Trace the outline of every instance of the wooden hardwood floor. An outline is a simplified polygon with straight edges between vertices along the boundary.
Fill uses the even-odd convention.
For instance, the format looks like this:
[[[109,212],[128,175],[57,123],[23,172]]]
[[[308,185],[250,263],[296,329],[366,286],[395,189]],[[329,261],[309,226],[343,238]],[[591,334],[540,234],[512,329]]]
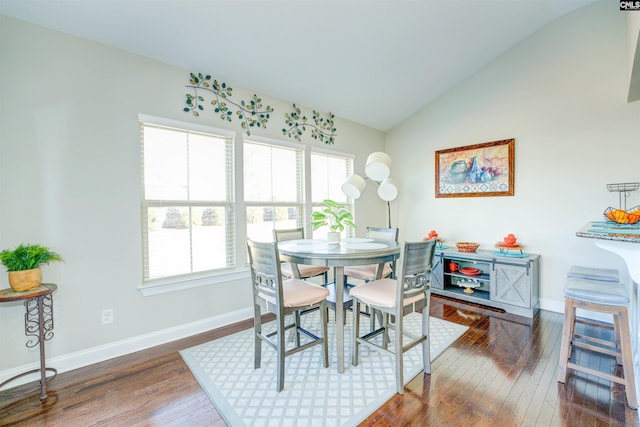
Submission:
[[[626,407],[623,387],[594,377],[571,373],[566,385],[557,383],[557,371],[562,323],[561,314],[542,311],[530,322],[523,318],[434,296],[430,315],[471,327],[462,337],[433,362],[431,376],[420,375],[409,383],[403,395],[396,395],[363,422],[362,426],[640,426],[637,412]],[[59,375],[50,385],[48,398],[40,403],[38,392],[15,398],[0,396],[0,426],[226,426],[183,361],[177,351],[250,327],[252,321],[241,323]],[[611,358],[576,350],[580,362],[602,369],[617,369]]]

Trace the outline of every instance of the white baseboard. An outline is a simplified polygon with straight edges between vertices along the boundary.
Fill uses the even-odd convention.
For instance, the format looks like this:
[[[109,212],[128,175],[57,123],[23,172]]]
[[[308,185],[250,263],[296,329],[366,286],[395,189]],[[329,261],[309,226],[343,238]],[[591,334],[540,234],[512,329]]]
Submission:
[[[560,301],[541,298],[540,299],[539,301],[540,305],[540,309],[559,313],[563,313],[564,311],[564,301]]]
[[[46,362],[47,366],[54,368],[60,373],[69,371],[156,346],[248,319],[253,317],[253,309],[250,307],[221,315],[138,336],[69,354],[48,358]],[[0,372],[0,383],[21,373],[39,368],[39,363],[35,362]],[[33,381],[39,380],[39,372],[15,380],[5,386],[5,388],[13,387]]]

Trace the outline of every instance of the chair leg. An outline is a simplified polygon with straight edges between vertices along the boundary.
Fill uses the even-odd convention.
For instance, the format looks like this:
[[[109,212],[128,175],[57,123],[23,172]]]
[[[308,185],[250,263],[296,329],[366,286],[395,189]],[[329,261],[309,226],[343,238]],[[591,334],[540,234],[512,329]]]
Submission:
[[[379,324],[382,326],[384,321],[383,319],[384,313],[378,310],[372,309],[370,309],[370,331],[374,331],[376,329],[375,326],[375,322],[377,318]]]
[[[277,315],[277,341],[278,339],[277,348],[277,370],[278,374],[277,383],[277,391],[279,392],[283,390],[284,386],[285,360],[285,331],[284,327],[285,323],[284,315]]]
[[[261,364],[261,348],[262,340],[260,337],[262,330],[260,306],[254,303],[254,369],[260,368]]]
[[[570,344],[573,338],[573,331],[575,319],[575,309],[571,298],[565,298],[565,304],[563,326],[563,332],[561,342],[560,355],[559,357],[558,382],[563,383],[566,381],[568,360],[570,356]]]
[[[359,345],[358,340],[359,336],[360,318],[359,314],[360,308],[360,303],[358,299],[354,299],[352,303],[353,322],[352,341],[352,365],[357,367],[359,359]]]
[[[326,301],[323,301],[320,305],[319,312],[320,310],[321,318],[322,337],[323,341],[322,347],[323,359],[323,367],[327,368],[329,364],[328,359],[328,321],[327,317],[328,315],[328,311],[326,305]]]
[[[299,333],[297,329],[297,327],[300,323],[300,317],[299,313],[296,312],[296,313],[292,315],[293,317],[292,321],[296,324],[296,328],[292,328],[289,330],[288,337],[288,341],[293,343],[295,339],[296,341],[296,334],[299,341]],[[299,342],[296,342],[296,345],[299,345]],[[297,313],[298,317],[296,318],[295,316]]]
[[[422,308],[422,334],[427,338],[422,342],[423,362],[423,366],[425,374],[429,374],[431,373],[430,369],[431,365],[430,356],[430,341],[429,316],[428,309]]]
[[[637,400],[635,378],[634,374],[633,359],[631,348],[630,332],[628,312],[627,307],[621,307],[619,315],[614,316],[614,319],[618,317],[619,333],[622,338],[621,341],[621,349],[625,383],[625,392],[627,397],[628,405],[635,410],[638,407]]]
[[[404,355],[403,348],[403,320],[401,315],[396,317],[394,340],[395,365],[396,373],[396,381],[397,391],[400,395],[404,393],[403,357]]]
[[[614,322],[614,328],[615,346],[615,350],[618,354],[619,353],[616,357],[616,361],[617,365],[623,365],[622,353],[621,346],[621,340],[620,327],[615,325],[615,321]],[[615,320],[615,316],[614,319]]]
[[[382,347],[386,350],[390,341],[389,334],[388,335],[389,327],[390,317],[388,313],[381,313],[382,317],[381,323],[381,327],[384,328],[382,339]]]
[[[296,336],[295,338],[296,342],[296,346],[300,346],[300,332],[298,328],[300,327],[301,323],[301,317],[300,312],[299,310],[295,312],[295,332]]]

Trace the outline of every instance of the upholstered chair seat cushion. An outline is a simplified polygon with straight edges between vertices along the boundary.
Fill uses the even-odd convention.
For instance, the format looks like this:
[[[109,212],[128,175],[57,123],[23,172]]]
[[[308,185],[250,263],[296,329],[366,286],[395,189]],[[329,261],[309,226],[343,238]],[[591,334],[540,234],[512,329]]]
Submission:
[[[323,274],[329,270],[329,268],[322,266],[302,265],[298,265],[298,269],[300,273],[300,278],[308,278],[317,276]],[[281,272],[284,276],[289,277],[294,277],[293,270],[291,263],[286,262],[281,264]]]
[[[396,300],[398,281],[395,279],[380,279],[360,285],[350,290],[350,295],[359,299],[366,304],[369,305],[381,307],[392,308],[396,306]],[[404,299],[405,306],[424,298],[424,294],[420,294],[409,298]]]
[[[300,279],[288,279],[283,282],[283,289],[284,307],[302,307],[320,302],[328,296],[330,291],[326,288]],[[259,294],[260,297],[269,303],[275,305],[276,303],[275,297],[263,294]]]
[[[597,281],[572,277],[568,277],[564,289],[564,295],[565,297],[597,304],[620,306],[627,306],[630,302],[626,287],[621,283],[602,283]]]
[[[344,267],[344,275],[352,278],[358,280],[372,281],[376,279],[377,264],[371,264],[373,265],[354,266]],[[385,264],[383,269],[382,278],[388,277],[392,273],[392,269],[389,264]]]

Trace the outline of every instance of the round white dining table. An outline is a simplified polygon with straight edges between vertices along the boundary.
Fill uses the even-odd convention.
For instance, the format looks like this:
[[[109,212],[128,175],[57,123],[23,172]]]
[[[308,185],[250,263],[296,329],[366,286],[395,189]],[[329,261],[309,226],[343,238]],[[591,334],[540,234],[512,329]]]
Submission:
[[[385,263],[394,263],[400,257],[400,244],[394,241],[378,240],[367,238],[345,238],[338,244],[330,244],[327,240],[313,239],[290,240],[279,242],[278,247],[281,260],[296,264],[327,266],[333,268],[335,285],[336,307],[335,313],[336,333],[337,369],[339,373],[344,372],[344,326],[345,322],[343,306],[344,298],[344,266],[352,266],[378,264],[376,278],[380,278]]]

